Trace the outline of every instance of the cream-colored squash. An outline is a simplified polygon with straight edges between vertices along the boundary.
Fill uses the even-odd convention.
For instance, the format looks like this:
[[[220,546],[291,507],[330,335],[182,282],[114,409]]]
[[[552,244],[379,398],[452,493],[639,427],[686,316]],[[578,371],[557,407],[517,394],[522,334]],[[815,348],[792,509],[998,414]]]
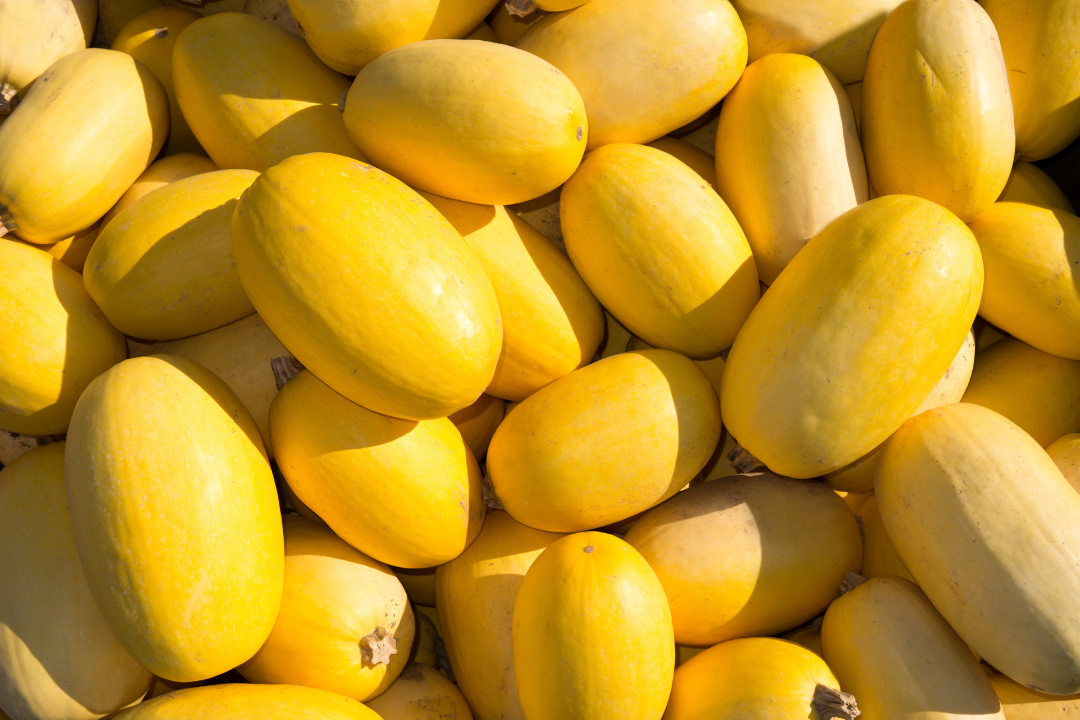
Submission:
[[[859,573],[868,578],[884,576],[896,576],[914,582],[913,578],[896,551],[884,527],[875,497],[871,497],[859,509],[857,513],[863,535],[863,564]]]
[[[414,663],[407,666],[388,690],[365,704],[377,713],[382,720],[432,720],[445,718],[449,720],[474,720],[466,701],[457,687],[434,668],[426,664]]]
[[[1058,696],[1041,693],[1025,687],[1001,674],[996,674],[989,677],[989,681],[1002,706],[1006,720],[1073,720],[1080,715],[1080,695]]]
[[[25,91],[40,74],[61,57],[85,48],[91,43],[98,12],[98,0],[36,0],[32,2],[5,2],[0,8],[0,117],[11,113],[19,103],[17,96]]]
[[[506,404],[504,400],[485,393],[473,404],[448,416],[455,425],[479,462],[485,458],[492,436],[504,417]]]
[[[195,717],[204,720],[381,720],[377,714],[359,702],[328,691],[303,686],[249,684],[237,683],[185,689],[169,693],[138,705],[120,714],[115,720],[190,720]]]
[[[159,159],[150,165],[128,189],[120,199],[104,216],[101,221],[102,227],[106,226],[115,216],[154,190],[172,182],[196,175],[215,171],[219,169],[213,162],[204,156],[193,153],[179,153]]]
[[[1024,203],[1063,210],[1074,215],[1075,211],[1069,200],[1051,177],[1037,166],[1029,162],[1019,161],[1013,166],[1008,182],[996,202],[1009,202]]]
[[[1080,492],[1080,433],[1071,433],[1060,438],[1047,448],[1047,453],[1069,483]]]

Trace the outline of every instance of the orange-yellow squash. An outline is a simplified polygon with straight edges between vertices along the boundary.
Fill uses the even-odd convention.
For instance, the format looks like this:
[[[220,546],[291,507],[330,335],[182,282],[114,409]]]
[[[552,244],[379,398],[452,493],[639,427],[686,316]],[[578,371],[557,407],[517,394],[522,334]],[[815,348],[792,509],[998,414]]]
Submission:
[[[628,330],[652,346],[672,350],[698,358],[713,357],[730,345],[759,297],[757,270],[744,233],[725,203],[699,174],[667,153],[650,147],[619,143],[593,150],[560,193],[560,221],[570,259],[596,297]]]
[[[1063,210],[1074,215],[1075,211],[1069,200],[1051,177],[1037,166],[1031,163],[1020,161],[1013,166],[1008,182],[996,202],[1009,202],[1024,203]]]
[[[215,685],[178,690],[140,704],[118,715],[116,720],[223,720],[381,720],[377,714],[359,702],[328,691],[307,687],[286,685],[238,684]]]
[[[723,376],[721,398],[725,425],[740,444],[775,473],[797,478],[810,478],[836,470],[865,455],[892,434],[926,397],[953,361],[974,319],[982,291],[983,271],[978,245],[968,228],[944,208],[913,196],[888,196],[869,201],[842,215],[811,240],[782,273],[754,309],[731,349]]]
[[[64,491],[64,442],[33,449],[0,472],[0,555],[3,559],[3,581],[0,585],[0,687],[0,706],[11,715],[46,720],[93,720],[139,700],[146,691],[152,678],[121,645],[99,612],[83,574],[72,533]]]
[[[979,656],[1017,681],[1043,692],[1066,694],[1080,692],[1080,626],[1074,620],[1080,612],[1080,498],[1038,443],[1012,422],[985,407],[962,403],[931,410],[906,422],[888,441],[879,465],[875,495],[886,530],[905,566],[944,618]]]
[[[436,569],[437,604],[446,648],[459,686],[478,720],[526,720],[518,696],[515,676],[512,639],[514,602],[525,574],[542,551],[562,536],[522,525],[505,512],[494,511],[485,518],[484,526],[474,543],[459,556]]]
[[[1074,433],[1061,437],[1047,448],[1048,454],[1066,479],[1074,488],[1080,491],[1080,434]]]
[[[392,569],[404,588],[410,600],[417,604],[432,607],[436,606],[436,586],[435,576],[437,567],[419,568],[400,568],[396,567]]]
[[[396,417],[427,419],[444,417],[475,402],[491,380],[500,354],[502,327],[496,294],[479,260],[449,222],[410,188],[374,167],[340,156],[316,153],[290,158],[261,175],[241,198],[233,219],[232,240],[238,273],[249,298],[272,331],[302,364],[342,395],[371,410]]]
[[[823,483],[799,483],[767,473],[753,476],[735,476],[691,487],[645,514],[625,536],[626,542],[639,551],[657,574],[670,604],[676,642],[708,647],[733,638],[772,635],[802,624],[823,612],[838,595],[846,573],[859,571],[862,561],[862,542],[857,522],[845,503]]]
[[[273,477],[255,423],[231,389],[211,372],[188,359],[158,354],[124,361],[94,380],[80,398],[68,432],[65,459],[66,492],[76,544],[87,581],[101,612],[126,649],[146,668],[164,679],[186,682],[213,677],[249,659],[269,636],[280,603],[283,583],[283,546],[281,518]]]
[[[50,255],[60,260],[66,265],[81,274],[87,257],[103,226],[103,222],[99,221],[85,230],[81,231],[70,237],[52,244],[33,244],[38,248],[44,250]]]
[[[494,490],[503,507],[519,522],[548,531],[572,532],[601,527],[629,517],[669,498],[685,486],[702,468],[718,442],[721,427],[719,403],[706,375],[690,359],[664,349],[619,354],[589,365],[549,385],[520,403],[497,429],[488,450],[487,467]]]
[[[435,668],[422,663],[412,663],[406,667],[398,678],[388,690],[365,704],[377,713],[382,720],[474,720],[467,703],[458,688]]]
[[[1080,716],[1080,695],[1058,696],[1041,693],[1025,687],[1001,674],[996,674],[989,677],[989,681],[1002,706],[1006,720],[1074,720]]]
[[[204,156],[192,153],[180,153],[159,159],[150,165],[128,189],[120,199],[102,218],[102,228],[106,225],[118,214],[152,191],[172,182],[196,175],[215,171],[219,169],[213,162]]]
[[[329,152],[356,158],[362,157],[346,132],[338,105],[349,86],[348,80],[321,64],[303,40],[263,20],[246,14],[229,12],[208,16],[189,25],[179,36],[172,56],[173,78],[177,101],[194,135],[219,168],[248,168],[261,172],[291,156],[314,152]]]
[[[646,143],[665,135],[694,120],[719,102],[735,84],[746,65],[746,34],[734,9],[727,0],[684,0],[675,4],[658,0],[593,0],[568,12],[548,15],[527,30],[515,45],[544,59],[566,74],[582,96],[589,119],[588,151],[610,143]]]
[[[710,153],[686,141],[670,136],[666,136],[649,143],[647,146],[663,151],[679,160],[692,169],[715,189],[717,185],[716,180],[716,164],[714,156]]]
[[[438,565],[459,555],[479,532],[485,514],[480,471],[470,450],[451,421],[445,418],[420,421],[404,420],[372,412],[339,395],[309,371],[303,371],[283,387],[270,406],[270,426],[278,465],[295,494],[349,544],[379,561],[407,569]]]
[[[0,428],[12,432],[33,435],[51,435],[65,432],[79,396],[94,378],[127,356],[123,336],[111,326],[86,291],[78,273],[40,249],[0,238],[0,317],[5,318],[0,324]]]
[[[761,280],[769,285],[804,245],[836,217],[868,199],[865,167],[854,117],[847,95],[833,74],[813,59],[798,54],[781,53],[769,55],[751,64],[723,103],[716,135],[716,187],[746,233]]]
[[[912,194],[937,202],[968,223],[993,203],[1006,184],[1014,158],[1015,137],[1009,83],[997,33],[989,17],[977,3],[970,0],[906,0],[888,17],[873,42],[863,86],[861,132],[869,178],[877,195]]]
[[[59,58],[87,47],[92,40],[98,9],[98,0],[38,0],[34,2],[7,2],[0,6],[0,116],[9,114],[19,103],[15,96],[22,93],[43,72]]]
[[[91,226],[107,212],[157,155],[168,132],[168,101],[165,92],[150,70],[122,52],[94,48],[81,50],[61,58],[43,73],[20,104],[19,111],[0,125],[0,235],[13,232],[21,238],[38,244],[59,241]]]
[[[479,462],[485,458],[491,440],[505,413],[505,400],[483,393],[478,400],[471,405],[448,416],[455,425]]]
[[[821,638],[821,617],[808,624],[795,629],[784,634],[782,638],[799,645],[809,650],[820,657],[822,655]]]
[[[209,331],[255,313],[241,284],[233,257],[230,228],[239,197],[259,175],[251,170],[221,170],[197,175],[167,184],[120,213],[105,228],[90,251],[83,274],[86,289],[114,326],[129,336],[152,340],[178,339]]]
[[[896,576],[914,582],[913,578],[900,558],[887,534],[879,511],[876,497],[872,497],[859,508],[857,514],[863,534],[863,564],[859,573],[868,578],[884,576]]]
[[[513,653],[518,696],[528,720],[601,720],[609,718],[659,718],[669,698],[674,667],[674,645],[670,612],[659,579],[638,552],[617,537],[599,531],[574,534],[553,542],[531,565],[519,589],[513,614]],[[617,658],[617,671],[611,665]]]

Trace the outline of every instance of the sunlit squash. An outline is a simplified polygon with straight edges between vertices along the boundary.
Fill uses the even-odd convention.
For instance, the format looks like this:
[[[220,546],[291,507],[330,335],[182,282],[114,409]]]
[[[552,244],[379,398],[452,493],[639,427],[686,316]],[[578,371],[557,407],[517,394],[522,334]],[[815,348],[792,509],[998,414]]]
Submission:
[[[37,2],[9,2],[0,7],[0,116],[7,115],[17,107],[20,95],[43,72],[59,58],[89,46],[93,35],[98,12],[98,0],[42,0]]]
[[[172,182],[199,174],[215,171],[219,169],[214,163],[205,156],[193,153],[179,153],[161,158],[150,165],[128,189],[120,199],[103,217],[101,222],[103,227],[109,223],[113,217],[152,191]]]
[[[381,720],[377,714],[359,702],[328,691],[302,686],[235,683],[192,688],[169,693],[140,704],[118,715],[116,720],[190,720],[195,717],[204,720]]]
[[[1020,161],[1013,166],[1008,182],[996,202],[1016,202],[1063,210],[1069,213],[1075,214],[1075,210],[1067,197],[1049,175],[1032,163]]]
[[[487,450],[494,433],[504,416],[506,404],[504,400],[485,393],[473,404],[448,416],[455,425],[479,462],[486,457]]]
[[[1073,720],[1080,715],[1080,695],[1062,696],[1049,695],[1035,691],[1021,685],[1001,674],[996,674],[989,677],[990,684],[1001,703],[1006,720]]]

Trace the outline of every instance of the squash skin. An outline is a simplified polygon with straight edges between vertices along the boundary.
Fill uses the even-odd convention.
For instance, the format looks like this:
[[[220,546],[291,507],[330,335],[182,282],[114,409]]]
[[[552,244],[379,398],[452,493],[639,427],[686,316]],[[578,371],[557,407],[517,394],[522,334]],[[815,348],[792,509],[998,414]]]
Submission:
[[[882,577],[870,580],[839,598],[826,613],[822,628],[823,656],[845,691],[854,695],[866,720],[885,720],[902,717],[917,717],[929,720],[966,719],[1005,720],[1000,705],[975,656],[914,583],[895,577]]]
[[[534,24],[547,15],[544,11],[537,9],[525,16],[516,16],[510,14],[504,3],[499,3],[493,13],[489,22],[500,44],[514,45],[521,36]]]
[[[586,152],[611,143],[647,143],[680,128],[717,104],[732,89],[746,65],[746,33],[728,0],[692,0],[674,5],[656,0],[593,0],[571,11],[548,15],[531,26],[515,45],[546,60],[566,74],[583,97],[590,124]],[[679,68],[679,74],[672,74],[670,68]]]
[[[1025,687],[1001,674],[989,676],[989,681],[1002,706],[1006,720],[1072,720],[1080,714],[1080,695],[1064,696],[1057,696],[1040,693]]]
[[[0,590],[0,674],[0,706],[18,717],[30,717],[42,720],[93,720],[138,701],[150,685],[151,675],[136,662],[113,635],[97,607],[84,578],[72,534],[64,492],[64,442],[58,442],[32,450],[0,471],[0,553],[4,558],[4,583]]]
[[[117,201],[159,152],[169,128],[167,95],[149,69],[121,52],[92,48],[66,55],[48,68],[29,91],[18,109],[0,127],[0,223],[24,240],[41,244],[62,240],[94,224]],[[98,101],[105,92],[110,102]]]
[[[488,447],[495,431],[505,415],[505,400],[484,393],[475,403],[452,414],[448,417],[456,426],[478,462],[482,462],[486,455]]]
[[[905,566],[947,621],[979,656],[1017,681],[1044,692],[1063,694],[1080,693],[1080,627],[1076,622],[1080,582],[1080,498],[1038,443],[1013,423],[993,411],[962,402],[932,410],[908,421],[890,438],[879,465],[876,495],[886,530]]]
[[[152,163],[128,189],[120,199],[101,219],[102,229],[118,214],[154,190],[172,182],[196,175],[220,170],[215,164],[205,156],[192,153],[180,153],[164,157]]]
[[[281,600],[283,577],[283,547],[281,519],[273,478],[254,421],[228,386],[206,369],[187,359],[159,355],[126,360],[95,379],[80,398],[69,430],[65,458],[65,483],[75,540],[86,579],[102,614],[125,648],[146,668],[164,679],[185,682],[213,677],[251,658],[269,634]]]
[[[857,513],[864,536],[863,568],[858,572],[865,577],[870,578],[885,576],[896,576],[914,583],[915,581],[897,553],[885,529],[878,506],[876,497],[871,496],[859,509]]]
[[[539,530],[520,524],[506,512],[494,511],[486,517],[483,529],[473,543],[461,555],[436,569],[436,595],[444,642],[460,688],[478,720],[526,720],[517,693],[513,654],[513,621],[514,603],[525,574],[543,550],[563,535]]]
[[[490,383],[501,351],[502,324],[496,294],[482,266],[454,228],[432,206],[399,181],[370,166],[347,158],[319,153],[290,158],[261,175],[243,195],[234,214],[232,230],[233,250],[240,279],[254,306],[277,337],[307,367],[345,397],[376,412],[411,419],[442,418],[473,403]]]
[[[220,169],[243,168],[262,172],[293,155],[315,152],[328,152],[359,159],[363,158],[346,131],[337,106],[350,84],[345,78],[325,67],[299,38],[263,20],[242,13],[226,12],[206,17],[189,25],[177,40],[172,59],[175,93],[181,110],[197,140]]]
[[[392,569],[404,588],[411,602],[424,606],[435,607],[436,603],[436,582],[435,578],[437,567],[413,569],[396,567]]]
[[[772,635],[802,624],[822,613],[839,594],[839,587],[848,572],[858,572],[863,560],[862,541],[856,520],[841,498],[822,483],[799,483],[769,474],[730,477],[689,488],[644,515],[626,534],[625,541],[641,553],[657,575],[669,601],[676,643],[708,647],[734,638]],[[693,548],[708,548],[708,552],[695,552]]]
[[[302,686],[245,684],[237,683],[192,688],[175,691],[140,704],[119,714],[115,720],[190,720],[195,717],[204,720],[381,720],[376,713],[357,701],[326,691]]]
[[[0,11],[0,71],[0,84],[8,84],[21,94],[40,74],[61,57],[85,48],[89,45],[93,36],[98,9],[96,0],[46,0],[32,3],[6,3]]]
[[[721,400],[725,425],[741,445],[777,474],[809,479],[843,467],[880,445],[920,405],[953,361],[973,321],[982,291],[982,260],[972,233],[947,210],[913,196],[889,196],[866,202],[832,222],[803,248],[762,298],[743,327],[729,355],[722,382]]]
[[[1080,253],[1080,218],[1065,211],[1017,203],[994,203],[969,225],[979,243],[986,270],[986,281],[979,313],[988,321],[1013,336],[1043,351],[1072,360],[1080,360]]]
[[[811,58],[794,54],[771,54],[749,65],[738,83],[723,103],[716,135],[716,187],[746,233],[761,281],[769,285],[802,247],[836,217],[868,199],[866,171],[853,112],[843,87],[828,70]]]
[[[673,156],[650,147],[618,143],[592,151],[560,193],[560,221],[570,259],[596,297],[628,329],[650,345],[679,352],[695,358],[710,358],[729,347],[760,295],[756,267],[747,240],[734,215],[706,181]]]
[[[485,518],[480,471],[471,452],[452,422],[444,418],[417,422],[381,415],[353,403],[332,390],[309,371],[303,371],[281,389],[270,406],[270,426],[279,466],[295,494],[349,544],[375,559],[397,567],[420,568],[441,564],[459,555],[475,538]]]
[[[1047,448],[1047,453],[1069,483],[1080,493],[1080,434],[1073,433],[1064,436],[1053,443]]]
[[[381,720],[430,720],[434,718],[450,718],[454,720],[473,720],[473,716],[462,694],[454,684],[429,665],[414,662],[405,668],[395,683],[385,692],[365,704],[378,713]]]
[[[272,632],[257,653],[238,669],[249,682],[272,684],[294,684],[323,689],[363,702],[385,691],[406,666],[415,630],[412,610],[403,587],[388,567],[356,551],[322,524],[301,517],[288,515],[283,517],[285,545],[285,579],[281,606]],[[380,631],[395,637],[398,652],[390,657],[389,664],[372,664],[364,655],[370,652],[361,642],[364,637]]]
[[[88,254],[84,275],[87,291],[114,325],[128,336],[152,340],[170,340],[207,332],[256,312],[239,280],[232,251],[231,231],[232,217],[240,196],[259,175],[249,170],[224,170],[202,174],[167,184],[116,216],[103,231]]]
[[[1037,166],[1029,162],[1019,161],[1013,167],[1008,181],[997,201],[1021,203],[1059,209],[1071,214],[1076,214],[1071,203],[1052,178]]]
[[[617,537],[602,532],[585,532],[564,537],[552,543],[532,564],[520,586],[515,603],[513,621],[513,648],[518,696],[529,720],[599,720],[612,717],[657,718],[663,713],[671,688],[675,657],[670,611],[659,580],[639,553]],[[612,673],[603,659],[620,657],[619,673]]]
[[[716,190],[717,186],[715,156],[683,140],[668,135],[648,143],[648,146],[663,151],[679,160],[692,169]]]
[[[79,274],[38,248],[7,240],[0,241],[0,315],[11,320],[0,325],[0,427],[10,432],[32,435],[51,435],[65,432],[79,396],[94,378],[126,357],[127,353],[123,335],[113,328],[85,290]]]
[[[619,354],[589,365],[549,385],[520,403],[497,429],[489,447],[487,469],[501,505],[519,522],[547,531],[570,532],[605,526],[629,517],[669,498],[685,486],[702,468],[718,442],[721,427],[719,403],[706,375],[689,359],[664,349]]]
[[[882,26],[872,46],[863,86],[861,132],[869,178],[877,195],[915,194],[943,205],[967,223],[996,201],[1007,181],[1014,158],[1015,136],[1007,72],[995,26],[977,3],[966,0],[909,0],[899,5]]]
[[[371,162],[413,187],[448,198],[485,205],[507,205],[527,201],[551,191],[567,180],[581,161],[589,131],[584,104],[576,88],[564,74],[540,58],[512,47],[478,40],[427,40],[391,50],[361,70],[347,96],[343,120],[354,142]]]

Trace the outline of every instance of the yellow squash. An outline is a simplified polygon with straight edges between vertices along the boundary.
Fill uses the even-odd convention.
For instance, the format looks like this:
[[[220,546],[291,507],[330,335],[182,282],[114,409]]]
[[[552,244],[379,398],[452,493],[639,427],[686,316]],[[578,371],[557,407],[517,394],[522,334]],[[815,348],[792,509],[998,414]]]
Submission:
[[[353,549],[324,525],[292,514],[283,517],[285,543],[284,588],[279,612],[272,632],[257,653],[239,668],[244,677],[254,683],[304,685],[334,692],[363,702],[385,691],[404,669],[414,637],[413,614],[403,587],[388,567]]]
[[[382,720],[473,720],[473,716],[462,694],[454,684],[433,667],[425,664],[414,663],[407,666],[387,691],[365,704],[376,712]]]
[[[694,120],[719,102],[736,83],[746,64],[746,34],[734,9],[727,0],[685,0],[674,4],[660,0],[593,0],[572,10],[543,17],[515,45],[548,61],[568,76],[583,98],[589,119],[588,151],[609,143],[646,143],[665,135]]]
[[[13,231],[21,238],[38,244],[59,241],[89,227],[106,213],[158,154],[169,128],[167,95],[149,70],[127,55],[113,50],[87,49],[67,55],[49,67],[28,92],[18,111],[0,126],[0,235]]]
[[[574,171],[584,154],[589,128],[581,96],[567,77],[547,62],[524,51],[494,43],[475,40],[427,40],[391,50],[357,74],[345,104],[344,119],[351,137],[370,161],[411,186],[449,198],[489,205],[512,204],[534,199],[560,186]]]
[[[561,536],[522,525],[504,512],[496,511],[488,515],[477,539],[461,555],[438,568],[436,572],[436,592],[444,642],[459,686],[478,720],[524,720],[525,716],[519,701],[515,677],[512,639],[514,602],[525,574],[542,551]]]
[[[463,39],[482,40],[490,42],[499,42],[497,37],[491,27],[486,22],[482,21],[465,35]]]
[[[439,662],[438,645],[442,643],[433,621],[425,613],[414,610],[414,619],[416,626],[414,644],[409,656],[409,662],[424,664],[434,668],[438,666]]]
[[[823,623],[821,639],[825,660],[836,675],[845,691],[856,696],[863,720],[893,720],[897,718],[919,718],[927,720],[1004,720],[999,702],[973,653],[913,583],[895,576],[872,579],[848,592],[830,606]]]
[[[232,240],[238,273],[249,298],[272,331],[301,362],[342,395],[378,413],[416,419],[442,418],[475,402],[491,380],[500,354],[502,327],[496,294],[479,260],[449,222],[428,203],[401,182],[368,165],[340,156],[316,153],[291,158],[262,174],[241,198],[233,219]]]
[[[1052,178],[1037,166],[1031,163],[1019,161],[1013,167],[1008,181],[997,201],[1023,203],[1062,210],[1075,215],[1074,207]]]
[[[648,143],[649,146],[667,153],[679,160],[692,169],[715,189],[717,189],[716,160],[713,155],[683,140],[674,137],[666,136]]]
[[[782,637],[807,649],[820,657],[822,655],[821,636],[821,622],[822,618],[818,618],[808,624],[800,627],[786,633]]]
[[[846,84],[843,86],[852,108],[856,125],[856,129],[859,129],[861,121],[862,81],[854,83]],[[872,188],[868,187],[868,191],[872,191]]]
[[[141,339],[166,340],[186,337],[218,328],[255,312],[241,284],[233,257],[230,230],[234,211],[240,196],[259,176],[250,170],[225,170],[206,173],[169,183],[120,213],[104,229],[88,255],[83,275],[87,290],[112,323],[125,334]]]
[[[1008,178],[1014,157],[1015,138],[1009,84],[998,35],[991,20],[977,3],[970,0],[909,0],[899,5],[881,27],[872,46],[863,87],[861,131],[869,178],[877,195],[914,194],[941,204],[968,223],[997,199]]]
[[[466,443],[470,448],[478,462],[484,460],[492,437],[497,427],[501,423],[505,413],[505,400],[483,393],[478,400],[471,405],[448,416],[458,429]]]
[[[670,612],[661,584],[642,556],[618,537],[600,532],[577,533],[553,542],[531,565],[518,591],[513,614],[513,648],[517,693],[528,720],[605,720],[609,718],[658,718],[666,705],[671,688],[674,665],[674,645]]]
[[[873,495],[873,489],[865,492],[860,492],[834,491],[845,503],[851,512],[857,514],[864,503],[868,501]]]
[[[741,79],[723,103],[716,135],[716,187],[746,233],[761,280],[769,285],[805,244],[835,218],[868,199],[866,173],[854,116],[845,92],[832,73],[811,58],[791,53],[770,54],[748,66]]]
[[[605,309],[604,313],[605,325],[605,334],[597,353],[597,360],[625,352],[628,344],[635,337]]]
[[[149,687],[151,677],[120,644],[100,613],[84,577],[72,534],[64,488],[64,442],[33,449],[0,472],[0,555],[3,559],[4,582],[0,583],[0,676],[0,707],[13,716],[45,720],[94,720],[139,700]]]
[[[570,258],[595,296],[626,328],[652,346],[673,350],[697,358],[711,358],[729,347],[759,297],[758,276],[748,243],[734,216],[712,187],[688,166],[663,151],[644,146],[618,143],[592,151],[562,190],[560,202],[561,225]]]
[[[888,196],[864,203],[831,223],[805,246],[756,305],[730,352],[723,377],[721,397],[725,425],[740,444],[774,472],[796,478],[811,478],[839,469],[875,448],[906,420],[939,381],[958,352],[973,321],[982,291],[982,261],[973,235],[953,214],[931,202],[910,196]]]
[[[180,7],[190,9],[194,6],[200,14],[207,15],[224,12],[242,12],[245,8],[247,0],[200,0],[196,3],[188,0],[98,0],[99,8],[99,37],[110,43],[126,23],[142,14],[162,6]]]
[[[40,74],[61,57],[85,48],[91,43],[98,11],[98,0],[37,0],[33,2],[5,2],[0,8],[0,116],[9,114],[18,104],[17,94],[21,94]]]
[[[381,720],[375,712],[356,701],[331,692],[303,686],[246,684],[238,683],[185,689],[169,693],[138,705],[118,715],[115,720],[221,720]]]
[[[300,38],[262,20],[245,14],[229,12],[217,14],[192,23],[177,39],[172,58],[175,97],[196,138],[219,168],[246,168],[261,172],[291,156],[314,152],[329,152],[360,159],[360,153],[347,134],[338,105],[350,85],[346,79],[323,65]]]
[[[896,551],[886,531],[879,511],[876,497],[872,497],[859,508],[857,514],[863,534],[863,564],[859,573],[868,578],[884,576],[896,576],[914,582],[913,578]]]
[[[451,421],[444,418],[420,421],[404,420],[375,413],[345,399],[308,371],[303,371],[283,387],[270,406],[270,426],[278,464],[294,493],[350,545],[378,560],[398,567],[417,568],[435,566],[458,556],[478,534],[485,514],[480,471],[472,453]]]
[[[32,244],[45,251],[50,255],[60,260],[66,265],[81,274],[83,270],[86,258],[104,225],[103,221],[99,221],[85,230],[81,231],[70,237],[52,244]]]
[[[644,515],[625,536],[626,542],[639,551],[657,575],[669,600],[676,642],[707,647],[733,638],[772,635],[806,622],[823,612],[839,594],[840,586],[848,572],[858,572],[862,562],[862,545],[859,527],[845,503],[823,483],[798,483],[770,474],[731,477],[691,487]]]
[[[960,403],[932,410],[908,421],[890,438],[879,465],[875,494],[886,530],[905,566],[938,610],[969,646],[992,666],[1031,688],[1054,694],[1080,693],[1080,627],[1074,620],[1080,612],[1080,498],[1038,443],[1020,428],[997,413],[975,405]]]
[[[487,466],[498,502],[518,521],[547,531],[571,532],[600,527],[630,517],[676,494],[702,469],[718,442],[721,427],[719,403],[706,375],[688,358],[663,349],[619,354],[589,365],[547,386],[520,403],[505,419],[496,431],[489,448]]]
[[[1015,337],[1043,351],[1072,360],[1080,360],[1080,218],[1062,210],[1017,203],[995,203],[969,225],[981,248],[985,269],[986,281],[979,313],[989,322]]]
[[[101,222],[103,228],[118,214],[152,191],[172,182],[196,175],[215,171],[219,169],[213,162],[204,156],[193,153],[180,153],[159,159],[150,165],[128,189],[116,204],[106,213]]]
[[[42,250],[18,242],[0,239],[0,317],[5,318],[0,324],[0,428],[10,432],[32,435],[60,434],[66,431],[77,400],[94,378],[126,357],[124,337],[111,326],[85,290],[79,274]]]
[[[416,604],[434,607],[436,603],[436,590],[435,581],[436,567],[420,568],[403,568],[395,567],[392,568],[405,590],[410,600]]]
[[[1080,434],[1073,433],[1064,436],[1053,443],[1047,448],[1047,453],[1069,483],[1080,492]]]
[[[283,580],[283,547],[281,519],[273,477],[254,421],[225,383],[197,363],[178,357],[159,355],[126,360],[94,380],[80,399],[67,436],[65,479],[75,541],[90,589],[108,624],[126,648],[144,667],[166,680],[191,681],[213,677],[251,658],[269,635],[280,604]]]
[[[473,204],[423,193],[424,197],[454,226],[484,267],[497,295],[503,326],[502,351],[492,379],[485,392],[507,400],[520,401],[551,382],[592,361],[604,333],[602,309],[567,257],[542,235],[508,208]]]
[[[1058,696],[1041,693],[1025,687],[1001,674],[996,674],[989,677],[990,684],[1001,703],[1006,720],[1074,720],[1080,716],[1080,695]]]

